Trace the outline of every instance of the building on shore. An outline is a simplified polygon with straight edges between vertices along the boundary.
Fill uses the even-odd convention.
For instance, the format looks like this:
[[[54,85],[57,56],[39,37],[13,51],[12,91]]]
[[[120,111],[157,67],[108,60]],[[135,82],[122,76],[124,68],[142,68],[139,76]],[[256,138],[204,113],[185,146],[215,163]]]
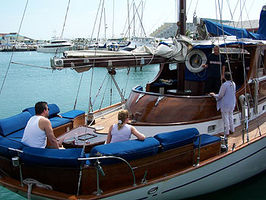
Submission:
[[[0,43],[1,51],[21,50],[36,50],[37,45],[37,40],[15,33],[0,33]]]

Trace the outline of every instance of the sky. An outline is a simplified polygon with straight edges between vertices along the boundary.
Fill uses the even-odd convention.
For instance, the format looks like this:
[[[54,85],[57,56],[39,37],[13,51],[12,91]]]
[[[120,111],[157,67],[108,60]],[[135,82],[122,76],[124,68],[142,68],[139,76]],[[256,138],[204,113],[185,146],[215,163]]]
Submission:
[[[0,11],[0,33],[18,32],[21,23],[20,34],[34,39],[50,39],[55,36],[59,37],[63,31],[63,38],[71,39],[80,37],[85,38],[98,37],[103,38],[104,37],[111,38],[112,36],[117,37],[128,35],[127,26],[128,6],[127,2],[129,2],[131,23],[133,22],[133,1],[138,9],[138,11],[135,16],[135,31],[136,35],[145,34],[147,36],[154,31],[165,22],[177,22],[176,0],[30,0],[28,2],[23,21],[22,18],[27,1],[25,0],[0,0],[1,4]],[[222,19],[240,21],[240,19],[247,20],[259,19],[260,12],[263,5],[266,5],[266,0],[187,0],[187,21],[192,22],[194,12],[198,17],[219,19],[221,15],[215,11],[219,10],[218,1],[220,4],[220,8],[222,12]],[[96,16],[99,5],[101,3],[104,2],[104,8],[105,12],[99,12],[103,10],[101,5],[98,15],[98,19],[95,23]],[[107,29],[105,35],[104,22],[104,18]],[[132,24],[130,34],[133,35],[133,23]],[[242,6],[242,18],[239,14]],[[67,12],[68,2],[70,2],[68,12]],[[101,13],[106,13],[102,15],[102,20],[100,20]],[[65,21],[66,12],[67,17]],[[63,30],[64,21],[65,25]],[[230,8],[228,5],[230,2]]]

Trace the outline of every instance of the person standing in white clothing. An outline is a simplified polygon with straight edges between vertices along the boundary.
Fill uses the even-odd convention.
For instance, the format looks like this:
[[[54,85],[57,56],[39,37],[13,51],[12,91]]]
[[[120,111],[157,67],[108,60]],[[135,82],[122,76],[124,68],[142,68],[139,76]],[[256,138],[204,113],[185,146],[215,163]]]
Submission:
[[[234,132],[233,111],[235,107],[236,101],[236,86],[234,82],[233,82],[231,78],[231,74],[229,72],[225,72],[224,77],[226,81],[227,82],[224,82],[220,88],[219,93],[220,94],[210,93],[210,95],[216,98],[217,104],[217,110],[221,109],[222,118],[224,123],[224,133],[227,137],[228,136],[230,131],[230,133],[234,133]]]
[[[115,125],[110,126],[108,133],[106,144],[111,143],[117,142],[130,140],[131,134],[135,135],[139,140],[145,140],[145,136],[141,133],[134,127],[130,125],[127,124],[129,119],[128,116],[128,112],[127,110],[123,110],[118,113],[118,124],[113,124]]]
[[[51,144],[51,148],[55,148],[58,149],[60,145],[57,141],[56,137],[54,135],[50,120],[48,119],[49,113],[49,109],[47,103],[48,102],[39,102],[35,104],[35,111],[36,115],[30,118],[25,128],[22,140],[20,141],[26,145],[31,147],[44,148],[46,147],[47,143],[47,138]]]

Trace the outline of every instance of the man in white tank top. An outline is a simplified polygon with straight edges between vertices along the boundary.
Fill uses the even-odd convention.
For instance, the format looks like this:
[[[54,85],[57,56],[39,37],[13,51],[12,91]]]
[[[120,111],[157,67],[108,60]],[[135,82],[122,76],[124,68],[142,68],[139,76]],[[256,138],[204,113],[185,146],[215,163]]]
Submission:
[[[47,103],[48,102],[39,102],[35,104],[35,109],[36,115],[30,118],[25,128],[22,140],[20,141],[26,145],[31,147],[44,148],[46,147],[47,143],[47,137],[53,149],[54,148],[58,149],[59,145],[55,136],[54,135],[50,120],[48,119],[49,113],[49,109]]]

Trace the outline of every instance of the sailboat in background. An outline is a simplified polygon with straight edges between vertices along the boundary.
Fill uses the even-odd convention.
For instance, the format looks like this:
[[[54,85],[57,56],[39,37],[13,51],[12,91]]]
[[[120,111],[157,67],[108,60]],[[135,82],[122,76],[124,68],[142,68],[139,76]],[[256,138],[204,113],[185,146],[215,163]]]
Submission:
[[[58,140],[63,140],[65,149],[43,149],[28,147],[20,142],[24,128],[30,116],[34,115],[34,108],[26,108],[21,114],[0,120],[0,174],[0,184],[23,195],[33,198],[72,199],[179,199],[192,197],[218,190],[242,181],[265,170],[266,166],[264,159],[266,155],[266,58],[265,26],[260,26],[258,40],[242,38],[236,38],[235,36],[225,37],[223,28],[223,37],[215,37],[200,41],[192,41],[184,37],[185,31],[185,0],[180,0],[180,35],[176,38],[172,47],[162,46],[154,52],[147,48],[140,52],[135,51],[126,53],[117,52],[108,52],[72,51],[64,53],[64,57],[51,59],[53,69],[72,68],[79,72],[89,70],[94,67],[103,67],[107,69],[121,97],[120,103],[89,113],[85,117],[85,111],[73,110],[61,114],[62,118],[57,116],[60,111],[57,105],[49,103],[51,121]],[[240,76],[235,77],[238,87],[237,94],[238,106],[234,113],[234,125],[237,131],[228,138],[216,136],[224,131],[221,115],[216,109],[216,103],[214,99],[204,93],[204,71],[201,66],[206,63],[206,58],[212,51],[213,45],[219,45],[228,59],[228,68]],[[154,80],[148,83],[145,90],[142,86],[135,86],[126,100],[115,79],[115,69],[141,65],[160,64],[160,70]],[[148,137],[143,141],[133,140],[108,144],[104,144],[109,126],[117,122],[117,115],[118,111],[125,108],[131,113],[131,124]],[[266,5],[261,12],[260,24],[265,24]]]

